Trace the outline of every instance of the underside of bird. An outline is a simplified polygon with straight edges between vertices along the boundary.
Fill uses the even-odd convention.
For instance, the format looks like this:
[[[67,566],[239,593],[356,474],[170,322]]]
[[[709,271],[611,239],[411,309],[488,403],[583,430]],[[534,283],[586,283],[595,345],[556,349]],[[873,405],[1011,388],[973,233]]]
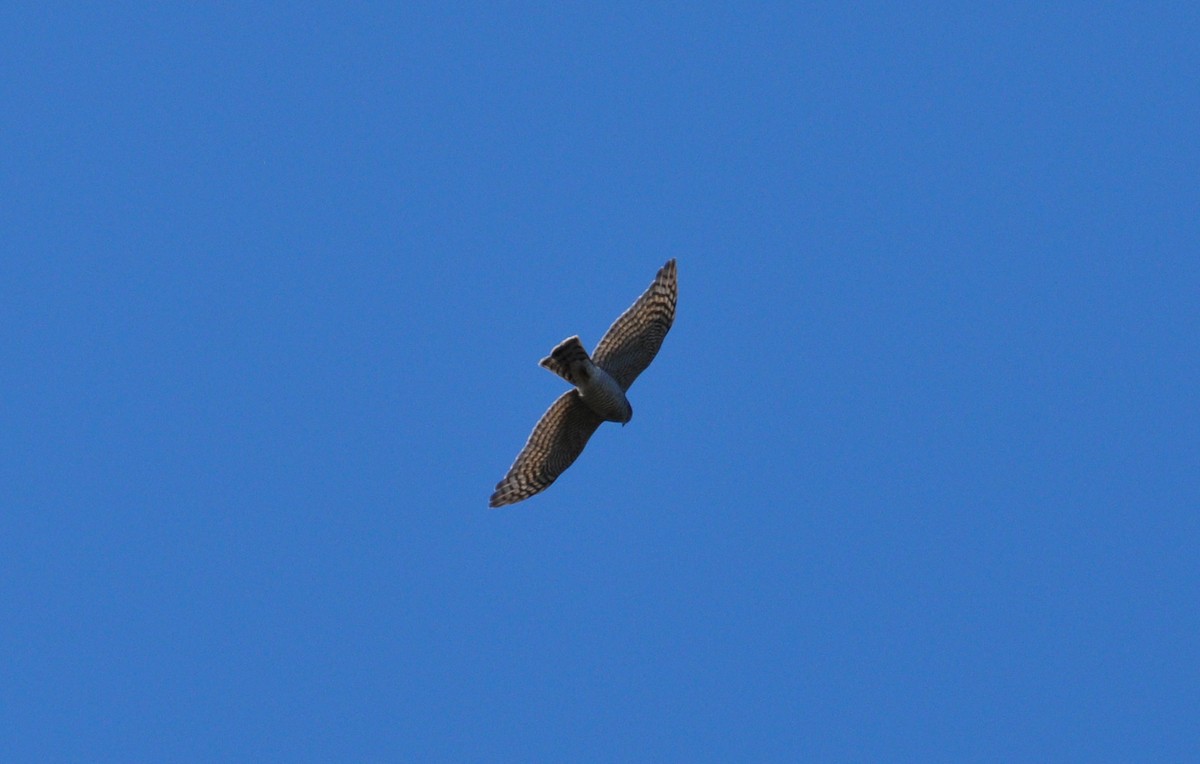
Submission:
[[[555,373],[575,386],[584,402],[598,415],[606,421],[626,423],[632,418],[632,408],[620,386],[606,370],[597,365],[587,353],[577,335],[560,342],[552,351],[550,355],[540,361],[541,366]]]
[[[591,436],[603,421],[629,422],[633,411],[624,393],[654,358],[673,322],[677,298],[676,264],[673,258],[661,268],[649,288],[612,324],[590,356],[577,336],[572,336],[557,345],[539,364],[566,380],[576,388],[560,396],[542,416],[507,474],[498,484],[488,506],[497,507],[519,502],[546,489],[576,460]]]

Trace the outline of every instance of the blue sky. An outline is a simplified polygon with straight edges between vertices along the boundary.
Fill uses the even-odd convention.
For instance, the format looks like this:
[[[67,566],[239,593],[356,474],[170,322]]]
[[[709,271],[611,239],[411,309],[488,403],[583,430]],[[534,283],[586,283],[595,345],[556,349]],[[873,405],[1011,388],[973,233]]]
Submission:
[[[1200,15],[1192,4],[446,3],[204,6],[134,3],[6,5],[0,13],[0,426],[0,756],[6,761],[1200,761],[1200,424],[1196,402],[1200,316]],[[636,414],[629,426],[604,425],[576,464],[548,492],[505,510],[487,510],[487,496],[563,383],[535,365],[558,340],[578,333],[590,347],[671,256],[679,260],[678,318],[657,360],[630,391]]]

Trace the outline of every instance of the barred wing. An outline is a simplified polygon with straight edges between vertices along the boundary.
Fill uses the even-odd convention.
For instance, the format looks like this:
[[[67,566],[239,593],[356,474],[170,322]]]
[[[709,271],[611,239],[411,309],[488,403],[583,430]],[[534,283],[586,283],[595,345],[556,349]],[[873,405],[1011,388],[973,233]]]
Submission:
[[[499,507],[521,501],[546,489],[575,461],[584,448],[588,440],[603,420],[584,403],[576,390],[572,389],[558,398],[540,419],[506,476],[499,482],[489,501],[489,507]]]
[[[615,321],[596,347],[592,355],[594,362],[610,374],[626,391],[654,358],[673,323],[677,299],[676,261],[672,258],[660,269],[651,285],[628,310]]]

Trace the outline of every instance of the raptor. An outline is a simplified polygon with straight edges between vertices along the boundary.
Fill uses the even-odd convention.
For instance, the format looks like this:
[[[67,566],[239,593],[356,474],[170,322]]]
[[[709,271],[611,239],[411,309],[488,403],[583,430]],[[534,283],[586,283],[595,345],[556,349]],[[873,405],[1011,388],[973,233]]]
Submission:
[[[611,326],[589,356],[578,336],[572,336],[558,344],[539,364],[574,385],[572,389],[560,396],[541,417],[509,471],[498,484],[488,506],[498,507],[522,501],[546,489],[577,459],[591,436],[604,420],[627,424],[634,414],[625,393],[654,358],[673,323],[677,299],[676,261],[672,258],[659,271],[648,289]]]

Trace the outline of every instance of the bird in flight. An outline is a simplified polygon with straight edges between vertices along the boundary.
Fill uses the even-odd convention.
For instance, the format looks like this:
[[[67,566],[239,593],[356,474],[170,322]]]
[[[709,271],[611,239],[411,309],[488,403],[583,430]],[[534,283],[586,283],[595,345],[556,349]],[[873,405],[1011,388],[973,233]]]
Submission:
[[[650,287],[614,322],[589,356],[577,335],[560,342],[539,364],[575,386],[556,400],[540,419],[508,472],[490,497],[489,506],[498,507],[522,501],[546,489],[575,461],[594,432],[604,420],[626,424],[632,418],[632,408],[624,394],[634,381],[651,363],[673,323],[677,298],[676,262],[672,258],[658,272]]]

